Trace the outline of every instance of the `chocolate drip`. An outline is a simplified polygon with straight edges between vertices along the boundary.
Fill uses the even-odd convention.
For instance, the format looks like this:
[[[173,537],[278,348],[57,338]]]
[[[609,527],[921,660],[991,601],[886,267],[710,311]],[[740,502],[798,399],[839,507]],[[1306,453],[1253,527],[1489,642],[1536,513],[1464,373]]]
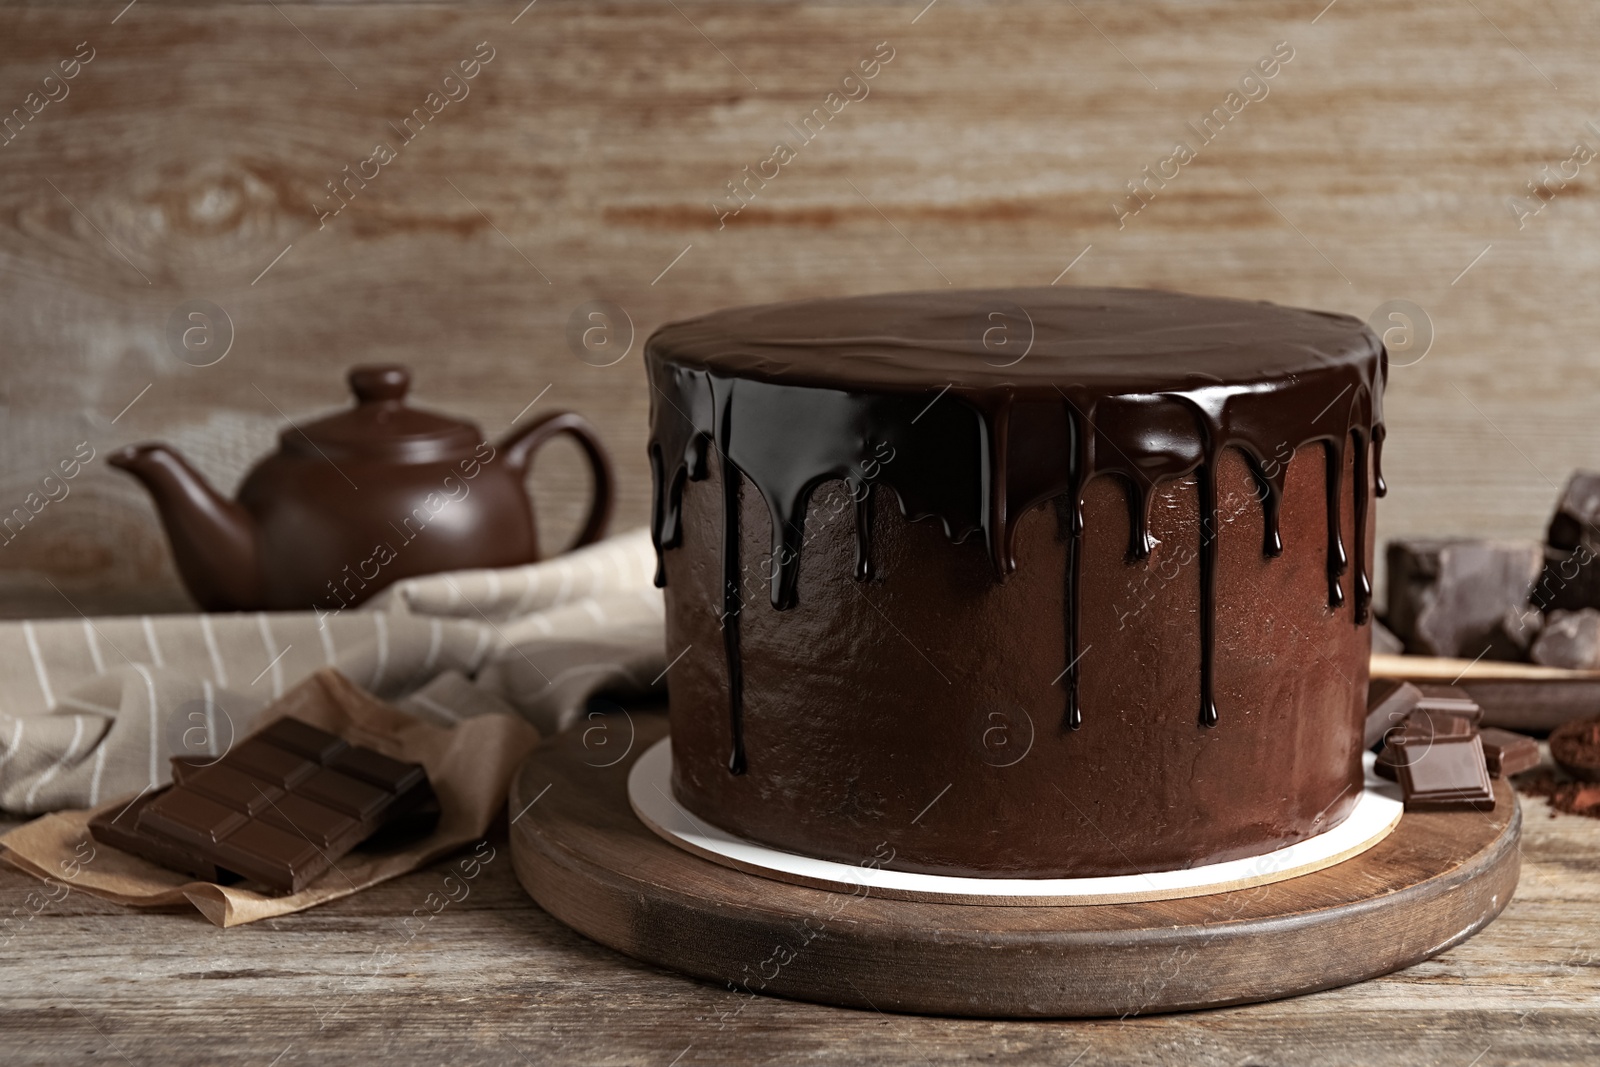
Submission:
[[[1324,451],[1327,536],[1327,559],[1326,568],[1329,582],[1328,605],[1336,609],[1345,602],[1341,579],[1348,567],[1342,537],[1340,504],[1343,463],[1343,442],[1325,439],[1322,443]]]
[[[680,543],[685,482],[706,478],[708,449],[718,450],[723,478],[723,600],[733,772],[744,771],[743,690],[739,658],[740,587],[738,485],[747,478],[762,497],[772,522],[772,607],[785,611],[796,604],[808,500],[817,485],[843,479],[855,500],[856,580],[870,576],[872,497],[878,485],[892,489],[907,520],[937,518],[952,543],[979,533],[1000,580],[1015,570],[1015,520],[1030,509],[1058,497],[1068,554],[1063,587],[1065,726],[1081,727],[1079,610],[1083,487],[1098,474],[1114,475],[1123,485],[1129,509],[1129,559],[1144,560],[1151,554],[1150,508],[1161,483],[1193,475],[1199,480],[1200,725],[1215,726],[1217,460],[1224,448],[1238,448],[1247,459],[1262,507],[1262,553],[1269,558],[1283,553],[1279,517],[1289,456],[1315,442],[1323,447],[1327,497],[1329,605],[1343,605],[1342,576],[1348,568],[1339,520],[1345,443],[1354,440],[1356,552],[1353,622],[1366,622],[1371,594],[1365,559],[1369,450],[1373,491],[1382,496],[1380,398],[1388,365],[1380,342],[1354,318],[1261,305],[1135,290],[1045,290],[912,294],[736,309],[665,327],[650,340],[646,354],[652,385],[653,539],[660,554]],[[985,362],[968,335],[990,306],[1026,306],[1036,334],[1029,356],[1001,368]]]
[[[745,773],[747,766],[743,733],[743,692],[742,659],[740,652],[740,617],[742,606],[739,530],[739,502],[742,477],[738,467],[730,462],[724,450],[721,468],[723,500],[723,531],[722,550],[723,576],[723,610],[722,625],[728,673],[731,748],[729,771],[736,775]],[[726,424],[731,415],[731,406],[724,401],[722,416],[719,420],[723,438],[727,435]]]
[[[1373,476],[1374,492],[1377,497],[1385,497],[1387,492],[1387,485],[1382,473],[1381,460],[1383,443],[1386,435],[1386,428],[1381,421],[1374,423],[1372,430]]]
[[[1209,458],[1199,469],[1199,480],[1201,519],[1199,560],[1200,564],[1200,596],[1199,629],[1201,651],[1200,662],[1200,698],[1199,723],[1208,728],[1218,725],[1218,713],[1214,699],[1214,660],[1217,539],[1218,535],[1217,498],[1214,458]]]
[[[856,537],[855,578],[859,581],[868,580],[871,576],[870,550],[871,544],[871,507],[873,487],[869,482],[858,485],[851,484],[851,494],[855,503],[855,533]]]
[[[1353,506],[1354,534],[1353,549],[1356,561],[1356,576],[1353,614],[1357,625],[1366,622],[1372,592],[1366,563],[1366,536],[1368,501],[1367,433],[1360,428],[1351,430],[1350,436],[1354,446],[1354,502]]]
[[[1263,519],[1263,557],[1272,558],[1280,556],[1283,550],[1280,528],[1280,517],[1282,494],[1287,468],[1285,464],[1275,464],[1272,474],[1266,468],[1266,462],[1246,451],[1247,462],[1257,489],[1258,499],[1262,505]]]
[[[1062,676],[1066,700],[1064,722],[1067,729],[1075,731],[1081,728],[1082,716],[1079,696],[1080,620],[1081,542],[1084,526],[1081,503],[1083,421],[1075,417],[1068,403],[1068,423],[1072,431],[1069,464],[1071,471],[1071,485],[1067,493],[1055,498],[1058,517],[1058,530],[1067,540],[1067,554],[1063,586],[1063,617],[1067,663]],[[1129,494],[1130,502],[1136,499],[1136,494]]]

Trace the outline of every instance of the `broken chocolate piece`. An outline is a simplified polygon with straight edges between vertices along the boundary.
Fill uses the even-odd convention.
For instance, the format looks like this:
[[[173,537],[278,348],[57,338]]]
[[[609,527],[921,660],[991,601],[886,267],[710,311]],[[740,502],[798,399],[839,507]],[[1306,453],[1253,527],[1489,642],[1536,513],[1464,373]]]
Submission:
[[[1539,609],[1531,604],[1518,608],[1508,609],[1491,632],[1489,650],[1485,654],[1486,659],[1510,661],[1524,661],[1528,659],[1529,650],[1542,629],[1544,618]]]
[[[1399,728],[1421,697],[1421,691],[1412,683],[1390,679],[1374,679],[1369,682],[1368,697],[1368,710],[1363,739],[1364,747],[1370,749],[1379,744],[1390,730]]]
[[[296,891],[329,869],[338,859],[395,817],[437,803],[421,766],[397,761],[296,720],[279,719],[208,766],[174,760],[175,785],[132,807],[118,824],[91,830],[99,840],[197,877],[221,877],[230,871],[275,889]],[[361,770],[360,777],[338,767]]]
[[[1600,782],[1600,717],[1565,723],[1550,734],[1549,743],[1552,760],[1572,778],[1587,782]]]
[[[1493,636],[1507,610],[1522,610],[1543,567],[1544,547],[1534,542],[1425,539],[1391,541],[1387,547],[1388,576],[1388,625],[1413,654],[1475,658],[1494,646]]]
[[[1547,542],[1553,548],[1573,549],[1585,544],[1592,546],[1600,545],[1600,472],[1576,470],[1569,476],[1548,527]]]
[[[1380,620],[1374,617],[1371,626],[1371,651],[1375,654],[1400,654],[1404,652],[1404,643]]]
[[[1488,728],[1480,730],[1480,739],[1484,750],[1488,771],[1493,778],[1503,778],[1529,770],[1537,766],[1541,759],[1538,743],[1533,737],[1498,728]]]
[[[1544,613],[1559,610],[1580,610],[1584,608],[1600,608],[1600,568],[1595,549],[1587,544],[1570,550],[1546,547],[1545,562],[1541,578],[1529,598],[1532,605]]]
[[[1493,810],[1495,803],[1493,786],[1488,773],[1482,744],[1476,732],[1424,739],[1403,731],[1388,746],[1396,751],[1396,768],[1407,811]]]
[[[1419,698],[1415,706],[1416,711],[1433,714],[1445,714],[1468,720],[1475,727],[1482,723],[1483,710],[1464,688],[1452,685],[1432,684],[1418,684]]]
[[[1538,638],[1531,647],[1530,654],[1533,661],[1542,665],[1575,669],[1600,669],[1600,612],[1593,608],[1585,608],[1577,611],[1557,610],[1550,613]]]
[[[1436,738],[1459,738],[1471,736],[1477,732],[1476,724],[1467,716],[1454,714],[1446,711],[1430,710],[1418,705],[1406,716],[1398,729],[1392,729],[1384,735],[1384,747],[1378,754],[1374,767],[1375,774],[1390,780],[1397,780],[1398,764],[1406,758],[1416,758]],[[1410,745],[1409,749],[1403,749],[1395,742],[1403,736]]]

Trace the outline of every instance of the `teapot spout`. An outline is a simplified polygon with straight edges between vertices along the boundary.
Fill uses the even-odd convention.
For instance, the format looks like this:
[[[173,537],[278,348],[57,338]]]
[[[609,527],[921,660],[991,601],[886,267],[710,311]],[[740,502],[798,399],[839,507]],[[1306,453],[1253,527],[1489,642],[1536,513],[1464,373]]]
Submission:
[[[107,458],[110,463],[137,478],[151,494],[170,542],[179,574],[196,602],[206,611],[250,610],[261,606],[262,595],[255,520],[243,507],[220,496],[180,455],[160,443],[124,447]]]

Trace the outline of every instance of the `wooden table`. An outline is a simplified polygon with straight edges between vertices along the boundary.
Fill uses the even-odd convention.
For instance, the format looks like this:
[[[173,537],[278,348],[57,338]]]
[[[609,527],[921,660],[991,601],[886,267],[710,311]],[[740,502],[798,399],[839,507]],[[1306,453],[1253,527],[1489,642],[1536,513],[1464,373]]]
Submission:
[[[1480,935],[1430,962],[1357,986],[1275,1003],[1181,1015],[1092,1022],[998,1022],[895,1016],[740,995],[634,962],[573,934],[537,908],[516,883],[504,834],[491,839],[499,851],[466,897],[408,931],[401,922],[442,886],[443,868],[429,869],[306,913],[223,932],[194,914],[138,914],[75,893],[14,924],[0,947],[0,1063],[229,1064],[282,1067],[294,1064],[583,1064],[934,1063],[987,1061],[1094,1064],[1435,1064],[1458,1067],[1519,1063],[1596,1063],[1600,1048],[1600,820],[1550,815],[1542,800],[1526,801],[1522,884],[1503,916]],[[24,916],[37,883],[14,870],[0,870],[0,907]]]

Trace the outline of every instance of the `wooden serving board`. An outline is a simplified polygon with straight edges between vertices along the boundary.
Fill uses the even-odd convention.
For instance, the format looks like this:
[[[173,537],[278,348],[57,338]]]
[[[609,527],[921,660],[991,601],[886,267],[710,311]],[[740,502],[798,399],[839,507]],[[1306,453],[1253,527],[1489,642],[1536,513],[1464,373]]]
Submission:
[[[1371,657],[1371,677],[1405,680],[1420,683],[1459,684],[1484,708],[1484,724],[1524,732],[1545,733],[1572,719],[1600,714],[1600,671],[1573,670],[1526,663],[1407,655],[1375,654]]]
[[[623,759],[586,747],[584,731],[569,731],[540,747],[514,777],[510,799],[512,856],[519,881],[545,910],[585,936],[636,958],[715,982],[732,990],[889,1011],[996,1017],[1120,1016],[1276,999],[1359,981],[1427,959],[1481,930],[1503,910],[1518,883],[1521,816],[1514,793],[1499,781],[1493,813],[1409,813],[1383,842],[1349,861],[1303,877],[1226,893],[1168,901],[1064,907],[1002,907],[892,900],[781,883],[713,863],[662,840],[636,819],[626,796],[626,778],[633,761],[668,730],[662,715],[635,715],[608,731],[608,742],[631,738]]]

